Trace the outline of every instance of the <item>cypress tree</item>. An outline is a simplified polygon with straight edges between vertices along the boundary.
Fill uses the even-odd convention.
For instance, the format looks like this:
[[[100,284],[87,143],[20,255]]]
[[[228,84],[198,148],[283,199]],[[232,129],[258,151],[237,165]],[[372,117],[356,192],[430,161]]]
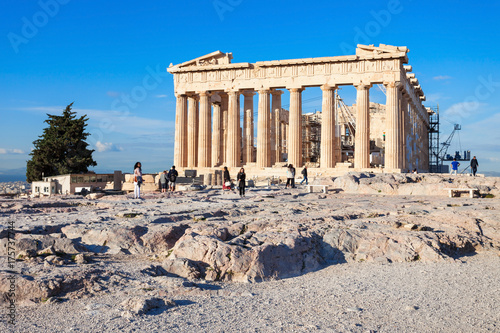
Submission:
[[[88,145],[86,140],[89,135],[85,130],[88,120],[87,115],[76,117],[76,112],[71,111],[73,102],[66,107],[61,116],[47,114],[48,119],[44,121],[48,124],[39,138],[33,142],[34,148],[30,154],[31,158],[27,163],[27,171],[26,173],[27,181],[30,182],[42,179],[42,172],[45,177],[73,173],[77,173],[88,172],[88,167],[97,165],[92,156],[93,150],[88,149]]]

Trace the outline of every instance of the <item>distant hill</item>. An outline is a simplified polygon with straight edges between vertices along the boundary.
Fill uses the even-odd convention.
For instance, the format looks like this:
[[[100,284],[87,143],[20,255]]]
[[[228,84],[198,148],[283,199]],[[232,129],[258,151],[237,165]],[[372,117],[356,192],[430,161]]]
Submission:
[[[23,168],[10,169],[0,168],[0,175],[26,175],[26,167],[21,167]]]
[[[481,173],[485,175],[485,176],[492,177],[500,177],[500,172],[494,171],[486,171],[484,172],[479,172]]]

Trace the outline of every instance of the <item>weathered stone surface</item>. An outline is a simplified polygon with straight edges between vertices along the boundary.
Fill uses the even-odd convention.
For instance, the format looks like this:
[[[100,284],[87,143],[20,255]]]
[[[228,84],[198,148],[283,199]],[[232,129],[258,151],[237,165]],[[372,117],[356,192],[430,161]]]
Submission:
[[[144,297],[136,296],[125,300],[121,304],[125,311],[129,311],[135,315],[141,315],[146,313],[152,309],[158,308],[171,307],[176,305],[174,301],[169,299],[153,297]]]
[[[201,278],[203,268],[198,264],[189,259],[183,258],[169,258],[161,264],[165,271],[178,276],[192,280]]]

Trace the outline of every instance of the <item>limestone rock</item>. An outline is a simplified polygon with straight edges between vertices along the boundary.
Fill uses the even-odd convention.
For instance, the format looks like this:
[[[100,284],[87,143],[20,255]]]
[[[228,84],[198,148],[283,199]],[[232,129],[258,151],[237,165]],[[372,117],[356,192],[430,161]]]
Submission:
[[[134,315],[141,315],[146,313],[152,309],[157,308],[171,307],[176,305],[174,301],[169,299],[150,297],[143,297],[138,296],[132,297],[127,299],[121,303],[121,305],[125,311],[128,311]]]

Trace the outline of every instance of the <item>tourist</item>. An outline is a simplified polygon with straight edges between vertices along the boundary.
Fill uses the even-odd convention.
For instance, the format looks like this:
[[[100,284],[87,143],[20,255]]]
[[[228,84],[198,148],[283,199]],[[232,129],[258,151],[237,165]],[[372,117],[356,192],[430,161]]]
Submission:
[[[294,165],[290,164],[291,168],[292,176],[291,184],[292,182],[292,188],[295,188],[295,181],[296,169],[292,166]]]
[[[238,174],[237,173],[237,178],[239,190],[240,197],[244,197],[245,195],[246,176],[245,173],[244,168],[241,168]]]
[[[140,162],[136,162],[134,166],[134,198],[136,199],[140,199],[140,187],[142,183],[142,173],[141,164]]]
[[[304,166],[303,171],[302,169],[301,173],[303,176],[303,180],[300,182],[301,186],[304,182],[305,180],[306,185],[308,185],[308,181],[307,166]]]
[[[227,167],[224,167],[223,176],[223,190],[230,190],[231,188],[231,181],[228,169]]]
[[[457,175],[458,169],[458,168],[460,165],[460,163],[456,161],[456,159],[455,157],[451,163],[451,167],[452,167],[450,174],[452,175],[454,175],[452,174]]]
[[[287,179],[287,180],[285,188],[292,187],[292,181],[294,176],[292,170],[292,164],[289,164],[287,167],[287,173],[286,171]]]
[[[413,174],[418,174],[417,168],[414,168],[413,170]]]
[[[474,156],[470,163],[470,165],[472,172],[473,176],[476,176],[477,169],[478,165],[479,165],[477,160],[476,157],[477,156]]]
[[[168,173],[167,177],[170,184],[170,191],[175,191],[175,187],[177,176],[178,178],[178,173],[174,166],[172,166]]]
[[[160,185],[161,193],[163,193],[167,192],[167,188],[168,184],[167,173],[165,169],[160,176]]]

